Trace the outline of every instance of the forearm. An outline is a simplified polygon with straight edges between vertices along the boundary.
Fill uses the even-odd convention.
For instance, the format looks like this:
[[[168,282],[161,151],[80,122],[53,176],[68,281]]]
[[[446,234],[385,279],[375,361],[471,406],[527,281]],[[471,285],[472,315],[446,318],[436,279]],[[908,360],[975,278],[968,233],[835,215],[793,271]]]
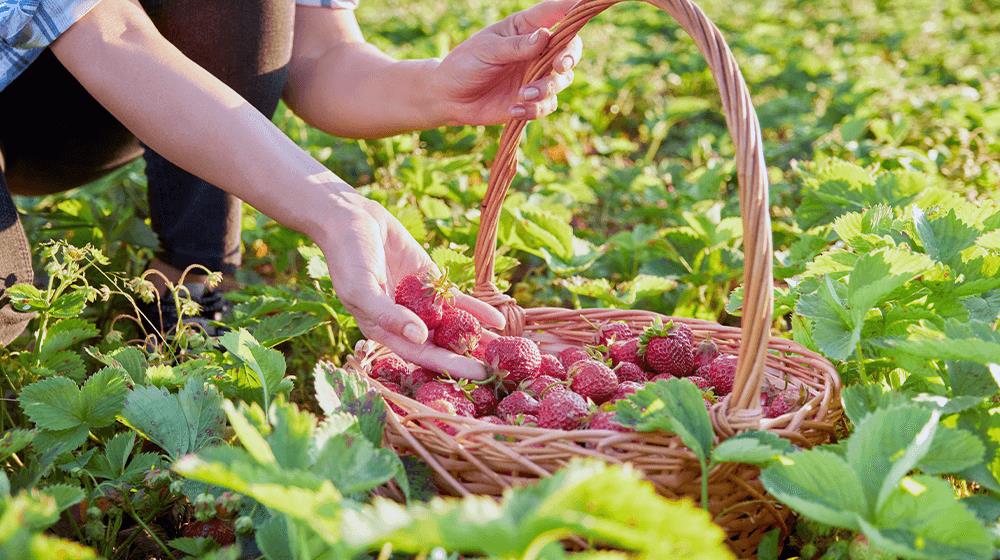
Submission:
[[[243,199],[280,222],[312,236],[319,231],[323,217],[318,209],[328,209],[354,191],[305,153],[239,95],[185,57],[158,33],[140,7],[123,0],[106,0],[54,42],[52,51],[83,86],[143,142],[182,168]]]

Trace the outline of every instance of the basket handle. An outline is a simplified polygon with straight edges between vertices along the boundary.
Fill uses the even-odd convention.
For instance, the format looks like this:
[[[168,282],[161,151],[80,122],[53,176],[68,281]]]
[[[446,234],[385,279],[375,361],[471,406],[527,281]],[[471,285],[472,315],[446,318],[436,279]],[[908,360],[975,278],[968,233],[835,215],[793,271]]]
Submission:
[[[651,4],[669,13],[694,40],[707,61],[719,89],[728,129],[735,145],[745,259],[743,316],[738,364],[733,391],[728,403],[728,415],[734,426],[755,424],[759,414],[759,394],[762,384],[772,312],[773,295],[772,247],[767,178],[758,119],[745,82],[731,51],[718,29],[692,0],[645,0]],[[494,283],[494,271],[497,231],[502,204],[516,172],[518,145],[527,120],[511,119],[503,129],[496,157],[491,168],[488,188],[481,206],[480,226],[475,247],[476,296],[498,308],[508,319],[508,333],[521,334],[524,326],[524,312],[513,299],[499,292]],[[530,83],[550,72],[553,60],[588,21],[621,0],[580,0],[567,14],[554,30],[546,49],[527,71],[524,83]]]

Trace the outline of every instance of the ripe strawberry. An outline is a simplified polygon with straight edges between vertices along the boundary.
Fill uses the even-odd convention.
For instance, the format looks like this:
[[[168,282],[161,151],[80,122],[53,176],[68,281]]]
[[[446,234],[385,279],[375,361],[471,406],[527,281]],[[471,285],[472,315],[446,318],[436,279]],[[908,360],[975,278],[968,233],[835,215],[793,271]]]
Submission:
[[[636,364],[629,362],[620,362],[614,370],[620,382],[624,382],[629,381],[639,383],[643,383],[648,380],[646,373]]]
[[[439,324],[435,330],[433,340],[435,345],[448,349],[458,354],[466,354],[474,350],[479,342],[482,330],[479,321],[469,313],[461,309],[455,308],[447,308]]]
[[[571,391],[564,391],[549,394],[539,403],[538,416],[538,426],[546,429],[573,430],[579,428],[584,422],[588,415],[588,405],[583,396]]]
[[[386,404],[394,411],[401,416],[406,416],[408,413],[398,405],[389,399],[385,399]],[[402,388],[398,384],[391,382],[382,382],[383,386],[393,392],[399,394],[405,394]]]
[[[566,379],[566,368],[555,355],[547,354],[543,354],[541,358],[539,369],[539,376],[549,376],[557,379],[564,380]]]
[[[709,380],[704,377],[700,375],[695,375],[685,378],[695,384],[699,389],[703,390],[707,390],[712,389],[712,384]]]
[[[619,423],[616,419],[616,413],[613,411],[597,411],[590,419],[588,425],[588,429],[597,430],[608,430],[622,432],[630,432],[634,430]]]
[[[485,350],[487,345],[483,344],[478,344],[474,350],[469,354],[473,357],[480,361],[485,362]]]
[[[775,418],[792,411],[800,404],[801,396],[799,392],[792,388],[788,388],[776,394],[765,401],[766,394],[762,393],[761,397],[763,406],[763,414],[765,418]]]
[[[668,374],[660,374],[650,378],[648,382],[654,383],[652,382],[664,381],[677,378],[672,375]]]
[[[523,426],[538,426],[539,421],[537,415],[533,414],[520,414],[509,418],[507,423],[510,425]]]
[[[643,384],[627,381],[620,384],[615,392],[609,401],[612,402],[624,399],[630,395],[643,388]]]
[[[431,409],[450,416],[456,416],[458,413],[454,405],[451,401],[444,399],[439,399],[424,403]],[[435,425],[450,435],[456,435],[457,431],[456,428],[449,424],[435,419],[436,420],[431,420]]]
[[[403,277],[397,285],[395,291],[395,302],[411,310],[431,329],[437,328],[443,317],[449,295],[450,284],[443,277],[437,280],[433,280],[427,275],[410,274]]]
[[[478,418],[480,420],[486,422],[490,424],[499,425],[505,425],[505,422],[498,417],[494,415],[486,415]]]
[[[585,349],[577,347],[569,347],[559,352],[558,356],[559,360],[567,370],[575,363],[582,360],[590,359],[590,355]]]
[[[432,402],[441,400],[446,401],[451,404],[456,414],[464,416],[473,416],[475,409],[473,404],[466,395],[462,389],[455,384],[447,381],[436,380],[424,384],[416,391],[414,397],[418,401],[430,407]]]
[[[557,379],[547,375],[541,375],[527,381],[523,384],[523,390],[530,395],[537,399],[541,399],[548,393],[553,391],[566,390],[566,386]]]
[[[487,364],[498,371],[506,383],[516,383],[537,375],[541,362],[541,354],[536,344],[528,339],[522,337],[502,336],[490,342],[487,346],[485,354]]]
[[[615,342],[610,345],[608,352],[613,365],[618,365],[624,363],[632,363],[643,369],[645,362],[639,352],[640,339],[637,336],[629,339],[621,340]]]
[[[474,408],[475,416],[479,417],[494,414],[497,406],[497,398],[492,387],[484,385],[480,385],[471,390],[468,394]]]
[[[523,391],[515,391],[500,401],[497,406],[496,413],[500,418],[508,420],[519,415],[526,414],[537,414],[539,404],[537,400]]]
[[[737,357],[732,355],[723,354],[719,356],[708,365],[699,370],[698,374],[706,379],[713,388],[716,395],[721,397],[730,394],[732,390],[735,376],[736,369]]]
[[[389,382],[395,384],[400,383],[402,378],[409,373],[409,368],[405,362],[396,356],[390,355],[378,359],[373,363],[371,376],[376,379],[384,383]]]
[[[408,388],[411,393],[415,393],[417,389],[418,389],[425,384],[438,378],[438,374],[428,369],[421,367],[415,369],[402,379],[402,385]]]
[[[694,364],[694,368],[696,371],[702,367],[710,363],[720,354],[717,345],[710,339],[701,342],[695,351]]]
[[[689,328],[680,323],[670,322],[664,325],[658,321],[644,331],[639,343],[638,352],[645,360],[649,367],[658,373],[667,373],[679,377],[684,377],[692,374],[694,365],[693,336]]]
[[[235,533],[230,522],[215,518],[203,521],[195,521],[187,523],[181,528],[181,532],[184,537],[191,538],[197,538],[201,537],[213,539],[219,546],[227,546],[235,543]]]
[[[595,339],[595,345],[608,346],[615,341],[620,341],[633,338],[633,334],[631,328],[624,322],[618,321],[604,323],[598,327]]]
[[[570,388],[581,396],[591,400],[597,404],[601,404],[613,396],[619,384],[617,377],[613,371],[601,362],[592,359],[578,362],[569,368],[567,375],[570,382]]]

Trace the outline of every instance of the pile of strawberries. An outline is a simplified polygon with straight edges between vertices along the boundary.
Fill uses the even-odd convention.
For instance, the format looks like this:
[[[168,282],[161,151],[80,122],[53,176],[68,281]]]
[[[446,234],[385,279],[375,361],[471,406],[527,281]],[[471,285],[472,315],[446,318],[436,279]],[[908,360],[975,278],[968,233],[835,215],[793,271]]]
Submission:
[[[711,339],[696,345],[691,329],[682,323],[653,324],[637,334],[626,322],[610,322],[595,326],[594,343],[581,347],[567,347],[556,355],[542,354],[535,342],[523,337],[501,336],[481,345],[482,327],[474,316],[450,304],[448,282],[409,275],[399,283],[394,300],[417,314],[429,327],[434,345],[481,360],[492,374],[486,381],[457,380],[421,367],[413,369],[397,356],[386,356],[375,361],[370,375],[395,392],[407,395],[437,411],[451,415],[469,416],[498,425],[523,425],[562,430],[593,429],[629,431],[615,420],[614,403],[641,389],[645,383],[674,378],[686,378],[701,389],[707,406],[732,392],[737,356],[721,353]],[[801,401],[797,390],[766,388],[761,396],[765,417],[772,418],[790,411]],[[443,429],[453,433],[452,427],[441,424]],[[390,403],[399,414],[406,413]]]

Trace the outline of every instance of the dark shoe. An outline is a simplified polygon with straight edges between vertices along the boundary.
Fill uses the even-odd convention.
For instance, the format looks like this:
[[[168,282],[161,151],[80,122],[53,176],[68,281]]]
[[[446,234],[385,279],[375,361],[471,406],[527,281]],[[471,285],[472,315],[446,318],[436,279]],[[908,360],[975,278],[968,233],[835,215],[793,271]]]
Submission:
[[[193,315],[184,315],[183,320],[184,324],[195,328],[210,337],[216,337],[230,330],[219,323],[231,309],[231,304],[225,300],[221,291],[209,289],[202,284],[186,284],[191,300],[199,306],[200,311]],[[151,332],[155,332],[161,338],[172,336],[176,331],[178,323],[178,313],[173,292],[162,295],[157,306],[155,299],[152,303],[139,302],[144,327]]]

